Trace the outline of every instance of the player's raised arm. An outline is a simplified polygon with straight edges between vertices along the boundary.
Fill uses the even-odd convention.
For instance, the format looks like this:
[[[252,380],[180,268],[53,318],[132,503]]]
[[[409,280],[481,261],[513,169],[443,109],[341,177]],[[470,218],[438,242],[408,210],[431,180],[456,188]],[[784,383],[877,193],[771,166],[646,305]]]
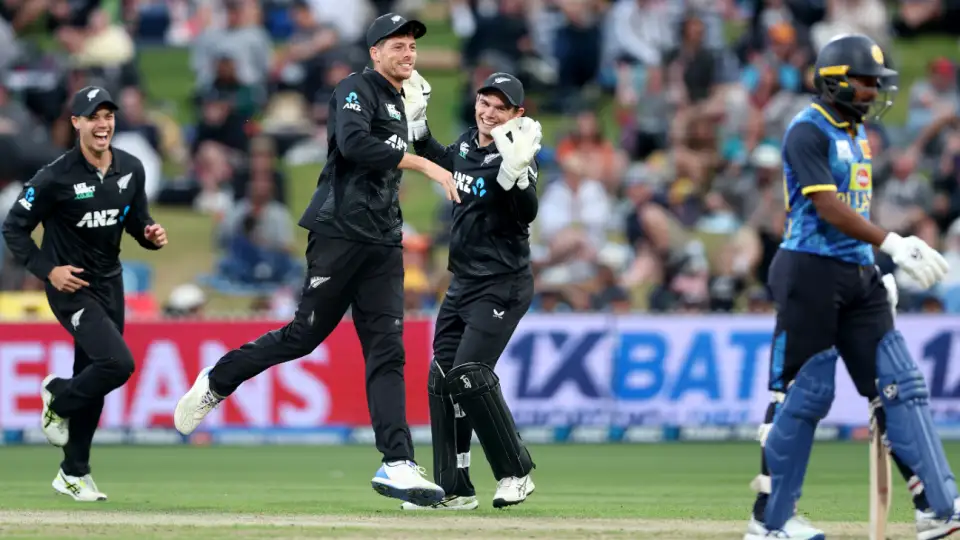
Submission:
[[[447,170],[452,172],[454,168],[454,157],[457,151],[455,142],[448,146],[441,143],[434,138],[430,132],[427,120],[427,107],[432,90],[431,84],[414,69],[413,75],[403,83],[403,99],[408,121],[409,140],[414,144],[414,149],[417,155],[421,156]]]

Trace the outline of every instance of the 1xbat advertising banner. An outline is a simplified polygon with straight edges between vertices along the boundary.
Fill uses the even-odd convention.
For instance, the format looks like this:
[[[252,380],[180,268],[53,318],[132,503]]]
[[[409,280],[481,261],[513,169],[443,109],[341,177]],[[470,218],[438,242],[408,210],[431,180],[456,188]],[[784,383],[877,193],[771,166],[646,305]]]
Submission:
[[[593,315],[561,315],[552,317],[529,317],[523,322],[500,361],[497,371],[519,424],[527,425],[698,426],[760,424],[771,396],[767,389],[773,318],[765,316],[609,317]],[[912,354],[928,381],[934,418],[940,423],[954,423],[960,418],[960,358],[954,344],[960,331],[960,317],[903,317],[897,321]],[[868,424],[867,401],[858,395],[841,360],[836,371],[837,391],[833,407],[824,423],[860,426]]]

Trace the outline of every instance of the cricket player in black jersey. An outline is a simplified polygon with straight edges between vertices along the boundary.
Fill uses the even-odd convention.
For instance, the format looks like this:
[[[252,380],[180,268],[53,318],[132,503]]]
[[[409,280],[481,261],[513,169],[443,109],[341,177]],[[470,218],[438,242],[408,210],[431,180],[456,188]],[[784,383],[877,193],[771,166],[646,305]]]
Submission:
[[[328,157],[311,201],[298,224],[309,231],[306,255],[308,268],[297,312],[290,323],[224,355],[213,367],[202,370],[193,387],[178,402],[174,415],[176,429],[189,435],[213,409],[244,382],[275,365],[302,358],[319,346],[340,322],[349,307],[362,348],[366,370],[366,392],[377,448],[382,455],[382,464],[371,481],[373,489],[385,496],[426,504],[442,500],[443,491],[423,476],[424,470],[414,462],[414,449],[407,420],[404,376],[405,354],[402,338],[404,312],[403,267],[401,242],[403,221],[399,203],[399,188],[403,169],[417,170],[443,186],[449,200],[460,201],[450,172],[424,158],[407,152],[409,129],[401,90],[403,81],[411,77],[417,56],[416,41],[427,32],[423,23],[390,13],[375,19],[365,36],[374,68],[351,74],[337,85],[329,104],[331,113],[328,123]]]
[[[45,283],[47,299],[58,321],[73,336],[75,347],[73,378],[60,378],[51,374],[42,381],[42,430],[52,444],[63,448],[64,459],[53,483],[54,489],[79,501],[106,500],[106,495],[99,491],[90,474],[90,449],[107,394],[124,384],[135,370],[134,359],[123,338],[125,311],[120,248],[123,230],[135,238],[142,247],[155,251],[167,243],[166,232],[149,215],[143,166],[137,158],[111,146],[117,107],[105,88],[86,87],[73,96],[71,105],[72,123],[79,137],[75,147],[36,173],[26,185],[3,224],[3,235],[16,260]],[[30,235],[41,222],[44,227],[42,244],[39,248]]]
[[[428,389],[434,453],[434,479],[447,493],[442,501],[429,505],[402,504],[406,510],[438,509],[469,510],[479,506],[469,474],[471,436],[475,430],[498,483],[492,506],[497,508],[522,503],[535,488],[530,474],[535,464],[519,436],[493,369],[523,315],[527,312],[533,297],[533,278],[530,265],[529,225],[537,215],[537,166],[534,159],[540,148],[541,124],[523,116],[523,85],[511,74],[496,73],[487,79],[476,95],[476,127],[469,129],[454,143],[446,147],[431,137],[426,122],[426,100],[422,94],[429,94],[429,85],[416,72],[404,85],[406,108],[410,117],[410,136],[416,152],[452,172],[462,201],[453,204],[453,220],[448,268],[454,276],[438,313],[434,341],[434,357],[429,376]]]

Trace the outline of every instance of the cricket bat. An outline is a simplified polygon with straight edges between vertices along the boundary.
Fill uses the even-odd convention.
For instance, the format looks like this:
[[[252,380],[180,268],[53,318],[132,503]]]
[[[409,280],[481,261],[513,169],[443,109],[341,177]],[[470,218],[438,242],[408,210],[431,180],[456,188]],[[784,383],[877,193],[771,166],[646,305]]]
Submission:
[[[869,448],[870,474],[870,540],[887,540],[886,529],[892,501],[891,482],[891,460],[888,450],[881,440],[882,436],[877,426],[873,425]]]

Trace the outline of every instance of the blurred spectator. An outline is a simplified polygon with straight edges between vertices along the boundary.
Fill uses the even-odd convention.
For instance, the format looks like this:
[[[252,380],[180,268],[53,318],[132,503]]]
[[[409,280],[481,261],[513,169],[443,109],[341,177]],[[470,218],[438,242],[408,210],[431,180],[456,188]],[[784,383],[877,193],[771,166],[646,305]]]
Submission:
[[[292,218],[287,207],[274,199],[274,178],[264,175],[251,176],[250,184],[247,188],[247,196],[227,212],[220,226],[219,243],[225,250],[225,255],[218,265],[219,275],[233,282],[246,285],[279,284],[286,282],[297,269],[292,255],[294,238]]]
[[[826,14],[822,21],[812,26],[811,35],[815,49],[818,50],[829,41],[838,35],[850,33],[859,33],[866,34],[879,44],[884,51],[889,51],[891,35],[889,25],[889,19],[885,5],[882,0],[826,0]]]
[[[107,12],[101,9],[96,9],[89,14],[87,24],[83,27],[64,26],[58,32],[58,38],[64,47],[73,57],[74,65],[81,68],[102,68],[107,69],[118,68],[133,61],[135,49],[133,40],[122,25],[112,23]]]
[[[909,38],[926,33],[947,33],[955,36],[960,35],[960,5],[951,0],[902,0],[899,4],[899,12],[894,24],[894,28],[898,36]]]
[[[343,2],[323,0],[309,0],[314,17],[318,20],[333,26],[343,43],[360,45],[366,51],[365,33],[369,24],[377,15],[367,0],[352,0],[348,2]]]
[[[679,46],[667,54],[664,63],[667,68],[667,76],[668,90],[675,104],[682,107],[689,104],[697,104],[713,96],[719,78],[716,73],[718,61],[713,52],[707,48],[705,41],[705,26],[703,20],[695,14],[690,13],[681,21]]]
[[[212,99],[227,99],[230,103],[232,113],[244,120],[249,120],[266,101],[264,88],[254,84],[243,83],[240,79],[237,70],[237,64],[230,54],[219,54],[214,57],[215,75],[209,86],[199,91],[198,98],[201,103],[212,96],[219,96]]]
[[[170,294],[163,309],[163,315],[167,318],[193,318],[202,317],[204,308],[207,302],[206,296],[202,289],[194,284],[190,283],[177,286]]]
[[[287,187],[287,180],[283,170],[278,167],[275,143],[268,137],[258,137],[251,142],[251,154],[248,166],[234,175],[232,183],[233,199],[238,202],[247,197],[247,190],[255,177],[258,178],[269,179],[273,186],[273,194],[275,200],[285,205],[289,204],[286,193]]]
[[[936,245],[938,233],[936,225],[928,215],[932,208],[933,191],[929,181],[917,172],[917,160],[915,155],[908,151],[897,154],[893,161],[891,178],[873,197],[872,207],[876,223],[884,229],[906,236],[916,235],[929,244]]]
[[[626,255],[623,250],[611,245],[607,248],[600,251],[598,258],[595,292],[591,295],[591,309],[602,312],[610,312],[620,314],[628,313],[631,309],[631,300],[629,292],[621,286],[619,278],[626,264]]]
[[[309,0],[294,0],[290,6],[290,14],[295,27],[294,33],[274,57],[271,72],[280,83],[280,90],[291,89],[298,91],[308,100],[312,100],[324,85],[325,68],[323,54],[337,46],[340,38],[333,27],[320,23],[312,11]]]
[[[201,90],[213,84],[219,71],[218,64],[223,58],[231,59],[235,64],[237,79],[240,84],[254,86],[265,85],[270,68],[272,52],[272,44],[269,36],[261,25],[261,12],[259,4],[256,0],[222,0],[226,10],[226,28],[220,29],[211,26],[206,28],[192,43],[191,66],[196,76],[196,83]]]
[[[600,130],[599,122],[595,112],[591,110],[583,110],[576,116],[576,128],[571,134],[561,139],[556,148],[556,159],[561,162],[571,155],[580,155],[590,166],[591,171],[598,181],[603,183],[608,192],[615,196],[619,188],[622,175],[624,158]]]
[[[602,15],[596,3],[586,0],[561,0],[557,3],[565,18],[565,22],[557,32],[555,44],[555,54],[559,68],[557,84],[557,104],[563,111],[576,104],[579,94],[578,89],[595,82],[600,72],[602,45]]]
[[[960,216],[960,118],[952,116],[945,123],[952,124],[952,130],[947,134],[942,153],[936,161],[934,165],[936,195],[934,199],[932,214],[942,228]]]
[[[661,65],[663,52],[674,47],[675,31],[671,24],[667,3],[659,0],[617,0],[607,14],[604,64],[610,67],[619,62],[653,68]]]
[[[919,135],[922,130],[932,124],[936,118],[948,114],[960,114],[960,92],[958,92],[956,66],[949,60],[940,56],[929,64],[927,77],[919,79],[913,83],[909,91],[909,108],[907,126],[913,136]]]
[[[566,157],[561,163],[561,178],[548,184],[540,201],[538,217],[534,226],[539,228],[539,241],[550,247],[551,261],[562,262],[572,258],[585,260],[592,259],[596,250],[606,244],[612,210],[611,199],[601,183],[592,177],[590,164],[583,155],[574,153]]]
[[[160,129],[148,118],[144,105],[144,97],[141,90],[136,87],[127,87],[122,90],[119,96],[120,102],[120,110],[117,115],[115,132],[120,133],[138,133],[157,153],[161,153]]]

